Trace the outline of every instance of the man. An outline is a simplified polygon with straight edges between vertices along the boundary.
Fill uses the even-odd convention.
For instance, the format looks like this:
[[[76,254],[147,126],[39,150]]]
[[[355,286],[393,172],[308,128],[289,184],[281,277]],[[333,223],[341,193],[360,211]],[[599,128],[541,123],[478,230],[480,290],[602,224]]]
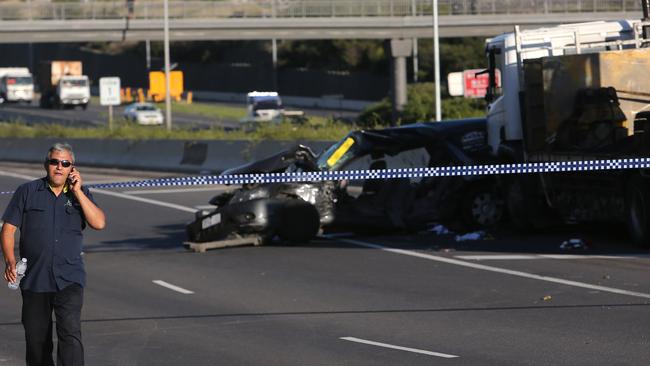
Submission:
[[[57,347],[57,366],[74,366],[83,365],[84,361],[80,319],[85,281],[85,272],[82,257],[82,231],[87,223],[92,229],[100,230],[105,227],[105,214],[95,203],[92,195],[83,183],[80,173],[74,166],[74,154],[71,145],[56,143],[49,149],[44,164],[47,173],[46,177],[23,184],[17,188],[2,218],[4,222],[0,235],[5,263],[4,279],[10,282],[16,282],[16,259],[14,253],[15,231],[20,229],[20,257],[27,258],[28,269],[20,284],[23,299],[22,318],[26,340],[26,362],[28,366],[53,366],[52,311],[56,315]]]

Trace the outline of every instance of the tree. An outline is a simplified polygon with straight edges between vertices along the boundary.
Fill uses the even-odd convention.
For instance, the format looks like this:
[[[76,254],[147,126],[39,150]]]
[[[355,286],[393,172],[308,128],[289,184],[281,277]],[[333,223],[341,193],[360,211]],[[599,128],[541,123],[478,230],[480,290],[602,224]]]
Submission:
[[[419,83],[409,85],[407,94],[408,100],[401,118],[398,124],[408,124],[418,122],[434,121],[434,83]],[[442,116],[443,120],[452,119],[458,119],[485,116],[485,101],[482,99],[468,99],[459,97],[457,98],[448,98],[442,100]],[[387,126],[390,124],[391,116],[391,103],[387,97],[381,101],[366,108],[359,116],[357,120],[357,125],[362,128],[371,128]]]

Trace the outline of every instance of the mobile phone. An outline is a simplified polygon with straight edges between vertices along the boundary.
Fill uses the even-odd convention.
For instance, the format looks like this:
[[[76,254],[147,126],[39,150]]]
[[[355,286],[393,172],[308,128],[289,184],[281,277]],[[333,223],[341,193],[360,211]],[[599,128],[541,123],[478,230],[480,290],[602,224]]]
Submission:
[[[68,180],[70,183],[74,183],[74,182],[71,176],[69,174],[68,176]],[[75,170],[74,165],[71,170],[71,173],[75,171],[73,170]]]

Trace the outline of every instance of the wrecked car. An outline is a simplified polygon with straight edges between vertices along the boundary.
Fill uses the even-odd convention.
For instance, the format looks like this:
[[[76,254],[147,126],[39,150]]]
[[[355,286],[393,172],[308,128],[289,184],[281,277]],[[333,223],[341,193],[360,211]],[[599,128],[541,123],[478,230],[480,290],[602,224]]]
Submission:
[[[307,242],[320,232],[355,231],[384,232],[419,229],[432,222],[455,221],[469,228],[493,226],[502,219],[504,210],[503,201],[492,176],[447,176],[445,177],[373,179],[361,181],[346,180],[317,182],[246,184],[239,188],[215,196],[209,203],[217,207],[212,211],[197,212],[195,220],[187,226],[188,239],[193,242],[219,241],[245,237],[257,237],[260,243],[268,242],[276,236],[287,242]],[[490,158],[485,119],[477,118],[433,123],[421,123],[383,129],[354,131],[319,154],[315,154],[308,146],[299,145],[264,159],[224,171],[221,175],[356,170],[372,170],[471,165],[486,164]]]

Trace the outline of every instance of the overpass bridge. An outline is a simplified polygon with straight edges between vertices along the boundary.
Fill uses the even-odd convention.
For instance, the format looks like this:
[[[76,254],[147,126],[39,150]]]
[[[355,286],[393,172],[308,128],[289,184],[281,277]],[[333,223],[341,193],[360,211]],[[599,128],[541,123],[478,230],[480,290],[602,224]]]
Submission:
[[[210,40],[323,39],[371,39],[432,38],[432,0],[226,0],[221,1],[170,1],[170,38],[175,41]],[[94,1],[72,2],[17,1],[0,3],[0,43],[119,41],[163,40],[163,4],[162,0],[112,1]],[[524,28],[567,23],[628,18],[642,18],[638,0],[438,0],[440,37],[490,36],[511,30],[516,23]]]

